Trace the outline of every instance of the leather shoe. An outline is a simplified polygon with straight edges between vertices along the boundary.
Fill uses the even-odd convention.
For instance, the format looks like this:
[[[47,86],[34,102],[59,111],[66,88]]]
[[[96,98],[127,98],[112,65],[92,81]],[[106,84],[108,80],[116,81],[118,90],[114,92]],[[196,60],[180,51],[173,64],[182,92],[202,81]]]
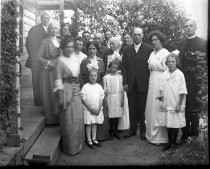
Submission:
[[[181,137],[180,142],[179,140],[178,145],[182,145],[187,142],[187,138],[185,137]]]
[[[92,140],[93,144],[98,147],[101,147],[101,144],[96,140]]]
[[[91,140],[86,142],[88,143],[87,144],[90,149],[95,149],[95,148]],[[92,144],[91,145],[91,143],[92,143]]]

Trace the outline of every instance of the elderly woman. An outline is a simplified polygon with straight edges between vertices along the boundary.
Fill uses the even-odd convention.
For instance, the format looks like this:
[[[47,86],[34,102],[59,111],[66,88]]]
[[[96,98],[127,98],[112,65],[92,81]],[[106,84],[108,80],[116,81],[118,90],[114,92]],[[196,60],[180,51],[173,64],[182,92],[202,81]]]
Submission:
[[[42,66],[42,68],[40,76],[40,89],[41,101],[43,106],[44,114],[46,118],[46,124],[54,124],[58,123],[57,109],[55,105],[55,97],[53,93],[54,84],[55,76],[55,71],[58,55],[59,57],[60,52],[59,47],[60,43],[56,36],[59,32],[59,23],[57,22],[50,22],[48,28],[48,37],[42,41],[41,45],[38,52],[38,60]]]
[[[119,37],[111,37],[110,40],[110,50],[106,53],[107,63],[105,63],[106,67],[106,72],[109,73],[109,69],[108,66],[110,62],[116,59],[120,61],[122,60],[121,56],[120,56],[119,52],[121,45],[121,41]]]
[[[74,57],[74,44],[75,46],[74,38],[70,37],[65,37],[61,42],[62,55],[59,57],[56,69],[56,76],[55,87],[54,91],[55,91],[58,97],[59,114],[59,118],[62,140],[62,151],[67,154],[72,155],[76,154],[82,151],[84,147],[85,136],[84,133],[84,116],[81,98],[80,95],[80,87],[79,80],[80,64]]]
[[[167,143],[168,141],[167,131],[166,127],[159,126],[158,124],[158,120],[157,116],[160,111],[160,101],[156,98],[159,97],[159,80],[163,72],[167,70],[167,67],[165,63],[167,56],[169,53],[169,51],[163,47],[165,41],[165,37],[164,34],[158,31],[154,31],[150,33],[148,37],[154,49],[154,50],[150,55],[149,59],[148,60],[148,66],[150,71],[149,84],[147,98],[145,113],[146,127],[146,138],[148,142],[158,145],[162,143]]]
[[[94,68],[98,70],[98,76],[97,83],[101,84],[102,86],[102,78],[105,74],[105,70],[104,63],[102,59],[96,56],[96,54],[99,49],[98,43],[94,41],[90,41],[86,43],[87,54],[88,54],[87,58],[83,59],[83,60],[80,66],[80,82],[81,86],[89,82],[89,70],[92,68]],[[97,140],[105,140],[110,139],[109,130],[108,112],[105,110],[103,110],[104,114],[104,120],[103,124],[99,124],[97,128]]]

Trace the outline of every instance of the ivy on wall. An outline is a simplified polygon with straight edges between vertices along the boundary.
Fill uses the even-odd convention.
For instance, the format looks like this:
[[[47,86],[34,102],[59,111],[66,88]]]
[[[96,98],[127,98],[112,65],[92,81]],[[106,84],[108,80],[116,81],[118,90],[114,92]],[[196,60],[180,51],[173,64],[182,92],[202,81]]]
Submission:
[[[0,147],[5,146],[7,141],[8,134],[17,134],[17,122],[16,113],[14,110],[16,103],[17,91],[15,85],[16,74],[15,69],[16,60],[16,56],[20,56],[17,47],[16,42],[18,39],[18,35],[16,30],[18,25],[17,21],[18,17],[18,10],[17,12],[18,2],[15,0],[11,0],[7,1],[1,2],[1,55],[0,60],[1,58],[0,67]]]

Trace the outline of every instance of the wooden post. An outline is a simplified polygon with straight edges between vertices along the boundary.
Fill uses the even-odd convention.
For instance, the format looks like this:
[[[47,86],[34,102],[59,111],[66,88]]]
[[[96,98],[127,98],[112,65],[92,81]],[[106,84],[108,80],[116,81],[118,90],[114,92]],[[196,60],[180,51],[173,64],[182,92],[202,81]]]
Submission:
[[[60,23],[64,23],[64,0],[60,0]]]

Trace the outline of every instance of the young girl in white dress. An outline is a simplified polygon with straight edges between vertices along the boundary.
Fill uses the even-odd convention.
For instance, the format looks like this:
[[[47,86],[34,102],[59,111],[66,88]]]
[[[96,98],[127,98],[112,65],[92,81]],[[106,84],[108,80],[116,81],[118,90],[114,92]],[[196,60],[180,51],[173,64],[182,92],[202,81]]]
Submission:
[[[177,55],[173,53],[170,53],[167,57],[166,61],[166,65],[167,65],[169,69],[163,73],[160,79],[160,96],[159,98],[162,103],[161,106],[161,111],[159,115],[159,125],[161,126],[165,126],[167,127],[168,139],[168,143],[163,147],[163,151],[167,150],[171,147],[176,147],[176,141],[178,134],[179,128],[186,126],[185,111],[185,107],[187,91],[185,79],[184,74],[176,67],[179,63],[179,59]]]
[[[87,83],[83,86],[81,91],[82,99],[84,106],[84,122],[86,130],[87,141],[87,145],[92,149],[94,149],[94,145],[98,147],[102,146],[101,145],[96,139],[97,128],[97,124],[102,124],[104,120],[103,111],[103,106],[102,108],[104,96],[104,91],[102,87],[102,86],[97,83],[96,83],[98,76],[98,70],[94,68],[93,68],[89,70],[89,83]]]
[[[118,73],[117,72],[119,64],[119,62],[118,60],[114,60],[110,62],[108,66],[109,70],[110,73],[104,76],[103,80],[103,84],[106,98],[106,102],[108,107],[108,111],[110,128],[110,135],[112,140],[113,138],[114,135],[117,139],[118,138],[117,134],[119,117],[122,117],[123,113],[124,99],[124,93],[122,79],[122,75],[121,75]]]

